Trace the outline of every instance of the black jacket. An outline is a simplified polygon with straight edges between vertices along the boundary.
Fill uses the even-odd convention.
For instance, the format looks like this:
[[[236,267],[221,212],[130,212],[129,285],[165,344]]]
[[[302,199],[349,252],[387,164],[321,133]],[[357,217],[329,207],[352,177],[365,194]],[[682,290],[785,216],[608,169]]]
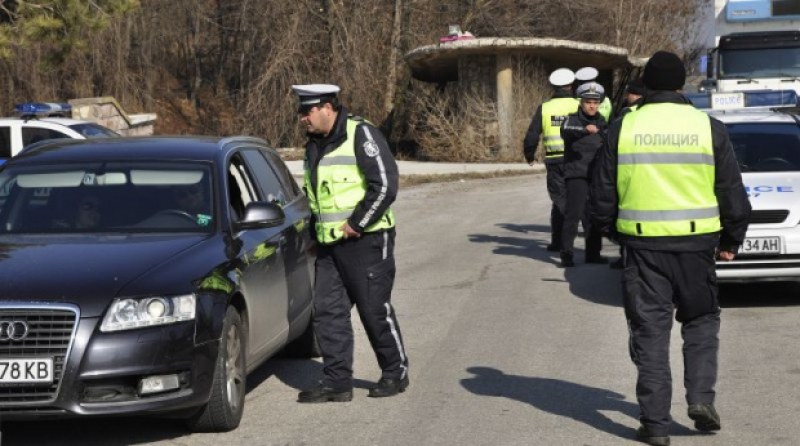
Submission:
[[[607,123],[599,112],[592,116],[588,116],[580,108],[577,113],[570,114],[561,127],[561,136],[565,144],[564,167],[564,175],[565,179],[576,178],[590,178],[590,168],[597,153],[603,145],[604,134],[607,129]],[[591,134],[584,128],[592,124],[597,126],[601,132]]]
[[[640,237],[618,234],[620,242],[636,248],[667,251],[701,251],[719,246],[721,249],[736,252],[744,239],[747,228],[751,207],[742,181],[740,172],[725,125],[716,119],[710,118],[715,169],[715,181],[714,190],[720,211],[721,233],[686,236]],[[592,178],[590,213],[593,221],[602,232],[614,236],[618,205],[618,198],[616,186],[618,141],[623,119],[611,123],[609,128],[606,142],[597,157]],[[686,98],[677,92],[660,91],[650,91],[638,109],[646,108],[648,104],[663,103],[691,104]]]
[[[527,131],[523,142],[524,154],[526,160],[529,164],[534,161],[540,137],[542,133],[542,105],[539,105],[537,108]],[[560,98],[569,98],[574,97],[571,92],[562,88],[558,88],[551,99]],[[564,158],[558,158],[552,162],[561,163]]]
[[[399,175],[397,165],[385,138],[379,130],[365,121],[356,128],[354,145],[357,164],[366,179],[367,187],[364,199],[358,204],[348,220],[350,226],[359,233],[382,217],[397,195],[399,184]],[[320,159],[340,146],[348,138],[346,134],[348,111],[345,107],[341,107],[331,133],[326,137],[309,134],[309,140],[306,145],[306,161],[310,169],[310,182],[317,187],[317,169]],[[315,237],[314,221],[311,222],[311,232]],[[378,148],[377,153],[373,150],[374,145]]]

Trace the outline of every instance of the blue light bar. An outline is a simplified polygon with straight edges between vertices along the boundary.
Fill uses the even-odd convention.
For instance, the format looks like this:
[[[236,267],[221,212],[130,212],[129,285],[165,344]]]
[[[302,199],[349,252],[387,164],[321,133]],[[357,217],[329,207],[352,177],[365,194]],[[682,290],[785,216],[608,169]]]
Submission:
[[[751,91],[720,93],[694,93],[685,95],[692,103],[696,107],[700,109],[725,109],[759,107],[795,107],[799,106],[797,92],[793,90],[749,90]]]
[[[19,116],[65,116],[71,114],[71,105],[67,103],[50,103],[30,102],[15,105],[15,113]]]

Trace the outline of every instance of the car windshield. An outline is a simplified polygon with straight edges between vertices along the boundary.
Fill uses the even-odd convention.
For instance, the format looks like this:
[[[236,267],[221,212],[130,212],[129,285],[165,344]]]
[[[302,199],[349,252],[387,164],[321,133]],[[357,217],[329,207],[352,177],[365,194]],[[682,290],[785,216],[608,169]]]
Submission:
[[[70,128],[79,133],[88,139],[97,138],[120,137],[120,135],[112,130],[97,124],[91,123],[83,123],[79,124],[74,124],[69,126]]]
[[[109,162],[37,166],[9,166],[0,173],[0,233],[51,233],[208,232],[212,230],[214,216],[211,171],[208,165],[197,163],[131,162]]]
[[[724,79],[729,78],[787,77],[800,77],[800,48],[760,48],[756,49],[741,49],[720,51],[720,77]]]
[[[745,124],[728,124],[727,126],[737,159],[743,172],[785,171],[800,171],[800,127],[793,123],[747,123]]]

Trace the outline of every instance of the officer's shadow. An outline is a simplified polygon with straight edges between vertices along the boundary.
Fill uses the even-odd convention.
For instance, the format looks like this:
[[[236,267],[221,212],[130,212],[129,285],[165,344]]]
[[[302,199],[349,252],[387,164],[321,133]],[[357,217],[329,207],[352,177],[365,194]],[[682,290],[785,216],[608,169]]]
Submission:
[[[502,397],[526,403],[540,410],[581,422],[594,428],[624,438],[634,438],[635,429],[619,423],[606,416],[603,412],[618,412],[633,419],[631,424],[638,426],[639,405],[624,400],[624,395],[604,389],[591,387],[556,379],[510,375],[505,374],[500,370],[491,367],[476,366],[466,369],[475,376],[461,380],[462,386],[472,393],[485,396]],[[673,430],[685,434],[691,432],[684,426],[674,423]]]
[[[559,264],[554,258],[552,253],[545,250],[547,242],[544,238],[536,238],[532,239],[527,236],[518,236],[515,234],[526,234],[530,232],[537,233],[535,232],[549,233],[549,227],[538,225],[521,225],[505,223],[495,225],[514,234],[504,235],[478,234],[468,234],[469,242],[478,243],[494,244],[493,251],[494,254],[515,256],[533,259],[544,263]]]

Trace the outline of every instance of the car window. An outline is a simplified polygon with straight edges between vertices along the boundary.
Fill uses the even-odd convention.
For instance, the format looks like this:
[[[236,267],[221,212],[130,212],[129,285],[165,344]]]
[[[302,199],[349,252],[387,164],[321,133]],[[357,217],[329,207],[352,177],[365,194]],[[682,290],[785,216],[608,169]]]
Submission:
[[[26,146],[30,144],[44,140],[62,138],[70,138],[67,134],[53,129],[33,127],[22,127],[22,138],[23,146]]]
[[[265,195],[266,201],[276,203],[282,206],[286,203],[286,194],[284,188],[275,172],[263,156],[261,151],[257,149],[251,150],[243,150],[243,155],[255,173],[255,177]]]
[[[211,232],[214,215],[209,166],[201,163],[127,162],[109,162],[36,166],[9,166],[0,173],[0,233],[45,233],[110,232],[127,233],[150,232]]]
[[[0,126],[0,157],[7,158],[11,156],[11,128],[7,126]]]
[[[744,124],[731,124],[727,125],[736,157],[743,172],[788,171],[800,171],[800,128],[793,123],[746,123]]]
[[[89,139],[96,138],[100,138],[119,137],[120,135],[112,130],[97,124],[91,123],[83,123],[71,125],[68,127]]]
[[[300,188],[286,165],[278,155],[270,151],[263,150],[262,153],[269,161],[278,176],[286,191],[288,200],[292,200],[300,194]]]
[[[228,188],[229,200],[235,219],[240,220],[244,215],[244,208],[251,202],[258,199],[255,191],[254,184],[239,154],[232,156],[228,171]]]

